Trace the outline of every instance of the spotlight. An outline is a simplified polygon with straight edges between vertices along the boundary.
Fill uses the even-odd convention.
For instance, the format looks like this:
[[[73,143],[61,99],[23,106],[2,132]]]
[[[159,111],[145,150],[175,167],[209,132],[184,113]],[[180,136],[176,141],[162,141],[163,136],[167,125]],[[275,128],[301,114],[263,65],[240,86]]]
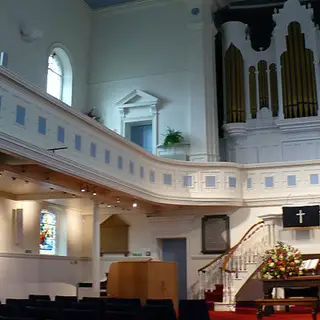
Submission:
[[[132,205],[134,209],[135,208],[137,207],[137,202],[135,200]]]
[[[98,194],[95,192],[93,192],[92,195],[95,196]]]
[[[111,205],[109,204],[106,206],[109,208],[111,208]]]
[[[117,197],[116,203],[120,203],[120,199],[121,198]]]
[[[82,187],[81,190],[81,192],[84,192],[82,193],[86,192],[86,188]]]

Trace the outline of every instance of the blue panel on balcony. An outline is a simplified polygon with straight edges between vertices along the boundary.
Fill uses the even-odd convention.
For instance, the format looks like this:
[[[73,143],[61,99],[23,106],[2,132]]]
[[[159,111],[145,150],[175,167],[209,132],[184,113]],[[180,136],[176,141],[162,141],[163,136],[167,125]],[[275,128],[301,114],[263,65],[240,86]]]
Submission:
[[[144,167],[142,166],[140,166],[140,178],[143,179],[144,177]]]
[[[75,149],[79,151],[81,151],[81,136],[79,135],[75,135]]]
[[[0,112],[2,108],[2,96],[0,96]]]
[[[192,176],[184,176],[183,179],[183,186],[186,187],[191,187],[192,185]]]
[[[170,174],[163,174],[163,183],[166,185],[172,185],[172,175]]]
[[[122,170],[123,168],[123,160],[122,156],[118,156],[118,169]]]
[[[132,176],[134,173],[134,163],[135,162],[131,161],[129,163],[129,171]]]
[[[65,129],[63,127],[59,126],[58,127],[57,134],[57,138],[58,142],[63,143],[65,142]]]
[[[252,187],[252,178],[247,178],[247,189],[251,189]]]
[[[24,126],[25,125],[26,109],[24,107],[17,105],[16,110],[16,123]]]
[[[2,67],[6,67],[7,69],[8,65],[8,60],[9,58],[8,53],[4,52],[0,52],[0,64]]]
[[[105,163],[109,164],[110,162],[110,150],[105,150]]]
[[[96,157],[96,144],[92,142],[91,141],[90,148],[90,154],[92,157]]]
[[[155,183],[155,174],[154,170],[151,170],[150,173],[150,181],[151,183]]]
[[[236,188],[236,178],[234,177],[229,177],[229,187],[232,188]]]
[[[39,115],[38,126],[38,132],[43,135],[47,134],[46,133],[46,119],[40,116]]]
[[[319,184],[319,178],[318,174],[310,174],[310,184],[315,185]]]
[[[208,188],[212,187],[216,187],[216,177],[214,176],[206,176],[205,179],[205,186]]]
[[[290,175],[288,176],[287,177],[287,182],[288,186],[296,186],[296,176],[294,175]]]
[[[274,178],[272,177],[265,177],[265,187],[268,188],[272,188],[274,185]]]

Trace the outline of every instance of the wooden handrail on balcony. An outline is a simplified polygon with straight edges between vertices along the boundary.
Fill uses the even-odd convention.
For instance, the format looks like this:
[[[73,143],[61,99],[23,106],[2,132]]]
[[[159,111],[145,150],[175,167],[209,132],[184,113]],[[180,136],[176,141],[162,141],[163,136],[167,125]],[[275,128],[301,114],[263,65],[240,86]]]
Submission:
[[[246,238],[250,232],[254,229],[259,225],[263,225],[264,223],[264,221],[260,221],[258,222],[249,228],[249,229],[245,234],[240,240],[239,242],[225,252],[221,254],[205,265],[199,269],[198,268],[198,273],[202,272],[209,267],[225,256],[227,256],[225,259],[224,264],[223,262],[222,270],[228,272],[228,270],[226,270],[226,266],[229,260],[233,253],[237,248],[243,241],[246,241]],[[255,233],[254,231],[253,235]]]
[[[228,253],[226,257],[222,266],[222,270],[223,272],[232,273],[236,272],[236,270],[231,270],[227,269],[227,267],[228,263],[236,249],[244,242],[247,240],[264,225],[264,221],[260,221],[253,225],[244,235],[236,245],[232,247],[232,248]],[[256,227],[259,226],[260,224],[260,227],[258,228],[256,230]],[[251,234],[251,231],[254,230],[255,231]],[[249,238],[248,236],[249,234]]]

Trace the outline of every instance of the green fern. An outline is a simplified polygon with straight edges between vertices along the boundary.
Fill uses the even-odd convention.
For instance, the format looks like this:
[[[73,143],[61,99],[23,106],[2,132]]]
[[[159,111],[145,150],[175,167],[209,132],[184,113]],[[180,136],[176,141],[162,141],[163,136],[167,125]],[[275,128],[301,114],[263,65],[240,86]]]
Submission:
[[[181,131],[177,131],[172,128],[168,127],[167,126],[166,134],[164,134],[165,138],[164,141],[163,146],[168,147],[182,142],[184,138],[183,137]]]

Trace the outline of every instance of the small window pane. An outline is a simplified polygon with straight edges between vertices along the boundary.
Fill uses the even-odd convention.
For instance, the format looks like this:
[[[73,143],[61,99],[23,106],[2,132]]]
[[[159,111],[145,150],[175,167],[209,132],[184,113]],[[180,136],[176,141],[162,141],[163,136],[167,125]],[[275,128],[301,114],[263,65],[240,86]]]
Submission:
[[[47,134],[46,133],[46,119],[42,117],[39,117],[38,128],[38,132],[43,135]]]
[[[130,174],[132,174],[133,176],[134,172],[134,162],[132,161],[131,160],[129,164],[129,168]]]
[[[287,182],[288,186],[295,186],[296,184],[296,176],[294,175],[289,175],[287,178]]]
[[[183,179],[183,186],[186,187],[191,187],[192,185],[192,176],[184,176]]]
[[[247,178],[247,189],[251,189],[252,187],[252,178]]]
[[[205,184],[207,188],[210,187],[215,187],[216,185],[216,177],[214,176],[206,176],[205,179]]]
[[[144,167],[142,166],[140,166],[140,178],[142,178],[143,180],[144,176]]]
[[[232,188],[236,188],[236,178],[234,177],[229,177],[229,187]]]
[[[110,161],[110,151],[109,150],[105,150],[105,163],[108,163],[109,165]]]
[[[122,170],[123,166],[123,160],[122,156],[118,156],[118,169]]]
[[[90,154],[92,157],[96,157],[96,144],[92,142],[91,141],[90,150]]]
[[[75,135],[75,149],[79,151],[81,151],[81,136],[79,135]]]
[[[314,185],[319,184],[319,179],[318,174],[310,174],[310,184]]]
[[[25,125],[26,109],[24,107],[17,105],[16,110],[16,123],[21,125]]]
[[[152,169],[150,172],[150,182],[154,183],[155,181],[155,173]]]
[[[167,185],[172,185],[172,175],[170,174],[164,174],[163,176],[164,180],[164,184]]]
[[[265,187],[268,188],[272,188],[274,185],[274,181],[273,177],[266,177],[265,180]]]
[[[58,142],[64,143],[65,141],[65,129],[63,127],[59,126],[58,127],[57,138]]]

